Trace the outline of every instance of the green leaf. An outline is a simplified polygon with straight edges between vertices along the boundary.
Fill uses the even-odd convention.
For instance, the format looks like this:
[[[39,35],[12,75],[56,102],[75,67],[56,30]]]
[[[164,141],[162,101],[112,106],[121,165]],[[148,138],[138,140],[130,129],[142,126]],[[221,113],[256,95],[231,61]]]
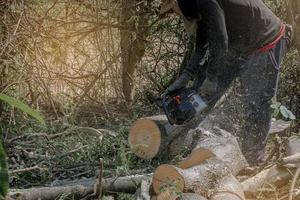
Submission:
[[[288,109],[289,119],[294,120],[296,119],[295,115],[289,110]]]
[[[288,111],[290,111],[284,106],[280,106],[280,112],[284,118],[289,119],[289,115]]]
[[[44,120],[40,114],[34,110],[30,108],[30,107],[19,100],[18,100],[14,98],[1,93],[0,94],[0,100],[1,100],[9,104],[10,105],[19,109],[25,113],[31,116],[40,122],[40,123],[45,124]]]
[[[283,117],[287,119],[294,120],[296,119],[295,115],[289,110],[284,106],[280,106],[280,112]]]

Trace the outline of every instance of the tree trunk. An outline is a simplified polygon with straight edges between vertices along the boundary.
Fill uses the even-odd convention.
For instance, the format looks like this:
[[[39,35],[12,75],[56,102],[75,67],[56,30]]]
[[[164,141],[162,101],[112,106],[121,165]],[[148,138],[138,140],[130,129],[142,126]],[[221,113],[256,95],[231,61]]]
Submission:
[[[149,19],[147,11],[148,7],[148,0],[138,5],[136,4],[140,1],[134,0],[129,0],[125,1],[122,1],[122,17],[121,22],[129,28],[125,30],[120,30],[121,39],[120,43],[122,59],[122,78],[123,92],[125,99],[130,106],[133,100],[134,95],[135,73],[138,64],[142,58],[145,52],[146,46],[146,40],[148,29],[148,25]],[[140,9],[140,12],[136,11]]]
[[[294,29],[295,43],[299,53],[300,51],[300,4],[299,0],[287,0],[287,4],[288,18],[289,23],[292,24]]]

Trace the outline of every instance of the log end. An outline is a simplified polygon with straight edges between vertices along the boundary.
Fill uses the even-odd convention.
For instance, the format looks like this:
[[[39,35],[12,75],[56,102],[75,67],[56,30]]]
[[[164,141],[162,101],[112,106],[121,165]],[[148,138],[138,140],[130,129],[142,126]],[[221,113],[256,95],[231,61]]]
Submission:
[[[132,152],[139,157],[145,159],[151,159],[158,153],[161,143],[161,132],[158,125],[153,120],[147,119],[138,119],[131,127],[129,133],[129,143],[131,147]]]
[[[153,189],[156,194],[160,194],[166,188],[173,190],[173,192],[182,192],[184,188],[185,185],[184,178],[178,171],[178,168],[174,166],[170,165],[160,165],[155,171],[152,182]]]
[[[161,193],[156,197],[156,200],[179,200],[177,199],[184,200],[207,200],[207,199],[200,195],[195,193],[190,193],[176,194],[169,191],[165,191]]]

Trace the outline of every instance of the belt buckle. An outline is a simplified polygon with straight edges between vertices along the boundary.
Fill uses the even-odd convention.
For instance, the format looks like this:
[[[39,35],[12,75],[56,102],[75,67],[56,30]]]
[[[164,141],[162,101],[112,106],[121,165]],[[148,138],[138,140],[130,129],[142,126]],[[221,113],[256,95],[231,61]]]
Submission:
[[[293,40],[294,35],[293,32],[293,27],[291,25],[287,24],[286,25],[286,31],[285,36],[289,41],[290,42],[294,41]]]

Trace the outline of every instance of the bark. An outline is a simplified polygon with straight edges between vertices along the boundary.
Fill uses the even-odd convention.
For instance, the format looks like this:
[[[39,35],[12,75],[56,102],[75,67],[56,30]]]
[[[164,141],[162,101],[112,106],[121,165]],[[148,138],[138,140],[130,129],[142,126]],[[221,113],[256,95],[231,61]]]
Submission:
[[[236,178],[232,175],[228,175],[221,180],[215,192],[211,195],[209,199],[212,200],[244,200],[245,198],[242,186]]]
[[[224,130],[218,128],[214,128],[210,130],[197,129],[196,132],[197,132],[201,135],[199,140],[198,141],[196,146],[195,149],[205,149],[210,151],[226,164],[230,169],[231,173],[234,175],[236,175],[242,170],[248,166],[248,164],[239,147],[239,145],[235,137],[234,137],[228,132]]]
[[[148,180],[142,180],[140,187],[136,192],[135,195],[135,199],[138,200],[150,200],[150,191],[151,181],[150,179]]]

